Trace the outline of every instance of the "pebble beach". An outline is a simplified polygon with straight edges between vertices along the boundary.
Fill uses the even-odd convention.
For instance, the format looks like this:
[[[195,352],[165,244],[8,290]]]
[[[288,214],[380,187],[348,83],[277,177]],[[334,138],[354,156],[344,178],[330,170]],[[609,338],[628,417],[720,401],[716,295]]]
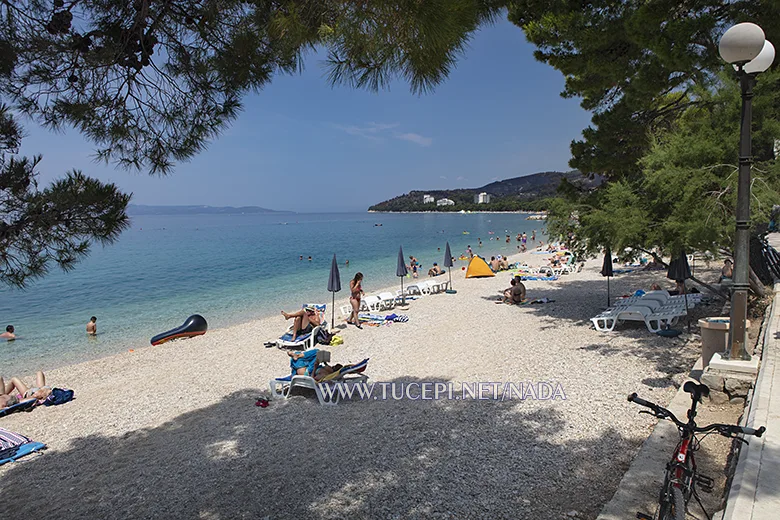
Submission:
[[[272,400],[268,408],[254,406],[258,397],[268,397],[268,380],[290,373],[286,352],[262,345],[279,337],[287,325],[280,315],[211,331],[197,338],[139,349],[47,372],[48,384],[76,390],[76,400],[61,406],[45,407],[0,418],[0,426],[47,444],[48,450],[0,467],[0,516],[51,518],[335,519],[340,518],[401,519],[594,518],[614,493],[620,479],[655,423],[625,400],[634,391],[662,405],[667,404],[701,352],[687,333],[673,339],[654,336],[640,323],[628,322],[609,334],[594,331],[588,319],[606,307],[606,281],[599,273],[601,259],[593,259],[578,273],[563,276],[559,281],[525,281],[529,298],[549,298],[555,302],[522,306],[496,305],[499,292],[509,286],[510,274],[501,272],[494,278],[464,279],[464,271],[453,271],[454,294],[427,294],[395,312],[409,315],[409,321],[379,327],[347,328],[337,308],[347,304],[345,289],[336,298],[336,326],[344,344],[320,347],[330,351],[333,363],[346,364],[368,358],[369,383],[462,383],[546,383],[561,386],[566,399],[354,400],[324,407],[305,392],[285,400]],[[611,279],[612,297],[657,283],[672,288],[663,271],[638,271]],[[527,253],[510,258],[537,266],[546,256]],[[288,312],[303,302],[289,302]],[[322,294],[330,307],[330,293]]]

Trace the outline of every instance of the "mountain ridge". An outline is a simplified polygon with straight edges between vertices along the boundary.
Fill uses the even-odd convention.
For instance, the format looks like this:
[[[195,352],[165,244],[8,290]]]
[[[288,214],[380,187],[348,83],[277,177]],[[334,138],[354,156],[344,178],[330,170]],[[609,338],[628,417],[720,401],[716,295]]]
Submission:
[[[471,210],[494,211],[516,211],[520,210],[537,211],[546,209],[546,199],[556,195],[558,187],[564,179],[582,189],[588,190],[599,186],[603,180],[599,177],[593,178],[585,176],[576,169],[565,172],[553,171],[540,172],[489,183],[479,188],[463,188],[446,190],[414,190],[371,206],[368,211],[382,212],[387,211],[450,211]],[[435,203],[423,203],[423,195],[431,195],[436,201],[445,198],[454,201],[454,205],[440,206]],[[491,195],[491,202],[479,204],[474,202],[474,197],[483,192]]]

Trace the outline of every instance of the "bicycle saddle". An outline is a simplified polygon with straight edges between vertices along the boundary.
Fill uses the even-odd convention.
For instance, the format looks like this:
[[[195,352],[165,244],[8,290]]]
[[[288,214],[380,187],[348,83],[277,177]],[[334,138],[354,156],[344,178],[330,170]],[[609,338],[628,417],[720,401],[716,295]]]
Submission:
[[[710,392],[708,387],[703,384],[698,384],[692,381],[689,381],[684,384],[683,388],[684,392],[691,394],[695,400],[699,401],[703,397],[708,397]]]

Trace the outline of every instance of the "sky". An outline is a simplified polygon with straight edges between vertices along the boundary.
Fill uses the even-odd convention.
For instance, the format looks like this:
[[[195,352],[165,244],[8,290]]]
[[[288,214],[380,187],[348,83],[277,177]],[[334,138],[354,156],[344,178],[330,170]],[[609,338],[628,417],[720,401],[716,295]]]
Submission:
[[[519,28],[505,20],[478,31],[448,79],[431,93],[417,96],[402,82],[393,83],[388,91],[372,92],[327,84],[321,55],[309,55],[302,75],[276,77],[265,89],[244,99],[244,110],[234,123],[216,140],[189,162],[181,163],[165,178],[120,169],[92,160],[95,147],[75,131],[53,133],[25,120],[26,135],[20,153],[44,155],[39,168],[41,181],[48,182],[75,168],[133,194],[132,204],[157,205],[259,206],[271,209],[304,212],[334,211],[339,212],[364,211],[371,205],[413,190],[476,188],[494,181],[550,170],[569,170],[570,142],[579,137],[591,118],[576,99],[562,99],[563,77],[558,71],[533,59],[533,49]]]

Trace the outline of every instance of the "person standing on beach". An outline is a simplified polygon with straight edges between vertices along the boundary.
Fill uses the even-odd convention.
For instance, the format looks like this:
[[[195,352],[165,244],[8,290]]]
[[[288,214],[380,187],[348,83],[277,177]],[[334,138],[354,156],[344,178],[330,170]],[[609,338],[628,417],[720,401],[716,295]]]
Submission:
[[[88,335],[92,336],[96,336],[97,334],[96,322],[97,318],[94,316],[92,316],[86,326],[86,331]]]
[[[363,275],[361,272],[357,272],[354,278],[350,282],[350,289],[351,295],[349,301],[353,309],[351,314],[347,321],[348,324],[356,325],[357,328],[362,328],[359,321],[359,316],[358,314],[360,306],[362,293],[363,295],[362,284]]]
[[[14,335],[15,330],[13,325],[8,325],[5,332],[1,334],[0,333],[0,338],[5,339],[9,341],[15,340],[16,338],[15,333]]]
[[[473,258],[473,251],[470,245],[468,245],[467,248],[467,253],[469,257],[469,258]]]

